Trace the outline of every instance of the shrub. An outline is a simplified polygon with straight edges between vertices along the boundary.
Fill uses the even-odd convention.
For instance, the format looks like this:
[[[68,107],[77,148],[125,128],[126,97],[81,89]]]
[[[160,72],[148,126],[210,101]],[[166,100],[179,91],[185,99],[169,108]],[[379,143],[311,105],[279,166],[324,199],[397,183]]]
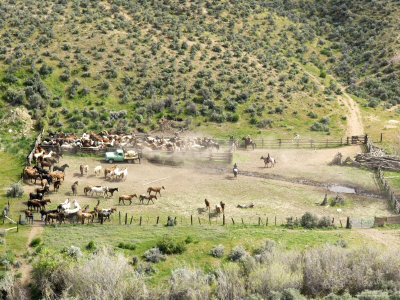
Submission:
[[[31,239],[33,240],[30,242],[30,247],[34,247],[38,246],[41,242],[41,240],[38,236],[38,238]]]
[[[301,218],[300,223],[302,227],[310,229],[313,228],[317,227],[318,221],[318,217],[314,215],[309,212],[306,212]]]
[[[234,261],[238,260],[247,255],[247,254],[245,250],[242,246],[238,246],[234,247],[229,255],[230,260]]]
[[[224,246],[220,244],[221,245],[218,245],[214,247],[210,250],[210,254],[214,257],[218,257],[218,258],[223,256],[224,254],[224,250],[225,252]]]
[[[6,250],[0,258],[0,264],[8,269],[12,267],[11,266],[15,264],[16,257],[12,251],[13,250]]]
[[[21,184],[19,183],[14,183],[12,184],[11,184],[9,189],[7,191],[7,196],[12,197],[20,197],[24,194],[24,190]]]
[[[318,227],[321,228],[331,227],[332,225],[330,217],[325,216],[321,218],[318,222]]]
[[[145,274],[149,275],[154,274],[158,271],[157,270],[153,265],[154,264],[148,263],[140,263],[136,266],[135,271],[139,274]]]
[[[241,275],[239,266],[235,264],[224,265],[221,269],[220,268],[217,272],[216,294],[218,299],[226,299],[237,300],[245,298],[245,286],[244,277]]]
[[[193,243],[194,240],[192,236],[187,236],[185,240],[185,243],[188,244]]]
[[[143,256],[145,259],[145,260],[150,262],[155,263],[166,260],[166,256],[161,252],[159,248],[155,247],[146,251]]]
[[[136,249],[136,245],[133,244],[120,242],[118,245],[118,248],[131,250],[135,250]]]
[[[92,251],[90,250],[95,250],[96,248],[95,244],[93,240],[92,240],[86,245],[86,249]]]
[[[309,117],[314,119],[318,118],[318,115],[315,113],[311,111],[306,115],[309,116]]]
[[[264,118],[266,119],[262,119],[258,122],[257,127],[261,128],[265,128],[267,127],[272,128],[273,120],[274,119],[268,118]]]
[[[183,253],[186,249],[186,244],[182,241],[176,241],[172,238],[168,236],[164,236],[162,239],[157,242],[157,246],[162,253],[169,254],[179,254]]]
[[[310,129],[313,131],[322,131],[329,132],[329,126],[325,124],[323,124],[319,122],[314,122],[311,127]]]
[[[372,290],[366,290],[356,295],[356,298],[360,300],[387,300],[391,299],[387,291]]]
[[[209,277],[200,270],[193,269],[181,268],[173,271],[169,280],[169,286],[170,284],[168,299],[210,299],[211,287],[210,289]]]

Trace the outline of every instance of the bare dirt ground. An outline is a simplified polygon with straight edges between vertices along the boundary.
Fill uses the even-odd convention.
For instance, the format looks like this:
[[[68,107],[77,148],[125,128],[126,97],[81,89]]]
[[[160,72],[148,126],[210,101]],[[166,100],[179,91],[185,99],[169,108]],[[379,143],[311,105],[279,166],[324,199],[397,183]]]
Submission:
[[[340,208],[342,212],[337,212],[337,207],[323,206],[318,205],[327,191],[326,187],[296,184],[286,181],[266,179],[240,175],[235,180],[230,172],[217,172],[212,168],[190,166],[176,167],[152,164],[144,160],[142,164],[118,164],[119,167],[127,167],[129,172],[127,181],[112,181],[104,179],[104,175],[97,177],[93,174],[94,167],[101,164],[105,168],[111,166],[98,159],[66,156],[59,164],[69,163],[66,173],[66,179],[58,193],[48,195],[52,202],[49,206],[51,210],[67,198],[76,199],[82,207],[89,203],[91,211],[99,199],[101,208],[117,207],[120,212],[136,216],[142,215],[150,218],[169,215],[187,218],[191,215],[208,219],[208,214],[205,210],[204,198],[210,199],[213,213],[216,204],[222,201],[226,203],[226,216],[243,218],[245,222],[257,222],[258,217],[278,217],[279,223],[285,222],[288,216],[298,217],[307,211],[320,215],[327,215],[344,220],[348,216],[372,218],[374,216],[391,214],[385,199],[373,198],[352,194],[345,194],[346,205]],[[235,156],[239,165],[239,170],[277,174],[287,177],[302,177],[328,184],[337,183],[344,183],[348,186],[367,186],[369,190],[379,191],[373,180],[373,174],[369,172],[347,167],[329,166],[327,164],[336,152],[340,151],[345,155],[352,155],[360,151],[360,147],[345,147],[340,149],[306,150],[274,150],[269,153],[279,160],[275,168],[265,168],[260,156],[268,151],[239,151]],[[135,197],[132,205],[118,205],[118,196],[125,194],[144,194],[149,186],[165,186],[165,190],[161,190],[162,196],[153,203],[142,205]],[[112,198],[84,196],[83,189],[86,185],[100,185],[119,188]],[[89,174],[81,176],[79,172],[79,164],[89,164]],[[71,186],[76,180],[79,184],[79,193],[75,198],[71,194]],[[236,205],[254,203],[255,209],[239,209]],[[217,164],[215,168],[230,170],[231,166]],[[332,198],[337,195],[328,191],[328,197]],[[29,189],[33,190],[34,186],[30,184]]]
[[[31,299],[30,294],[31,296],[31,290],[29,284],[31,282],[31,278],[32,266],[25,258],[21,266],[18,270],[18,272],[22,275],[20,279],[21,292],[20,292],[19,296],[21,300],[27,300]],[[31,230],[29,234],[28,240],[26,245],[28,253],[32,254],[32,250],[29,246],[32,240],[43,232],[45,226],[41,223],[43,222],[36,221],[32,227],[31,225]]]

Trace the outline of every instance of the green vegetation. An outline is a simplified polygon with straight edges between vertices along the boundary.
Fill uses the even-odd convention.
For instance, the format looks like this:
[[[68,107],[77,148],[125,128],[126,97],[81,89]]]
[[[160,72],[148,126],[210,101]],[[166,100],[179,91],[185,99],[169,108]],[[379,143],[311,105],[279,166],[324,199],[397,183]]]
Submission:
[[[398,63],[391,31],[399,10],[393,1],[383,5],[379,2],[362,1],[339,4],[335,1],[320,3],[316,1],[268,1],[262,4],[256,1],[203,1],[192,3],[170,1],[153,3],[124,1],[79,1],[54,3],[48,0],[39,2],[5,1],[1,3],[2,19],[0,30],[3,38],[0,47],[0,66],[2,118],[9,118],[9,107],[25,106],[34,122],[29,127],[60,129],[68,132],[109,129],[127,130],[132,127],[141,130],[156,129],[160,120],[167,116],[186,120],[183,125],[198,129],[210,134],[226,135],[244,133],[272,135],[271,128],[281,135],[293,135],[292,130],[312,135],[312,130],[337,136],[343,134],[343,122],[334,115],[343,115],[344,109],[331,99],[342,92],[334,79],[342,81],[352,93],[366,100],[369,106],[383,105],[397,105]],[[321,116],[329,116],[332,124],[315,123],[306,116],[310,110]],[[323,84],[322,89],[308,73],[318,75]]]
[[[33,248],[38,246],[41,242],[41,239],[38,237],[33,239],[32,240],[30,243],[30,247],[34,247]]]

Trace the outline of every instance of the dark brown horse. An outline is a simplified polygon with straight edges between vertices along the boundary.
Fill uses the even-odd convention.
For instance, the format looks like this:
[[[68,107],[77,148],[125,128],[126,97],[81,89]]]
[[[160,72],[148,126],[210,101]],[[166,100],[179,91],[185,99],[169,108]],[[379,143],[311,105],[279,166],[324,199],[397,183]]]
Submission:
[[[251,146],[253,149],[253,151],[256,147],[256,143],[249,137],[245,138],[244,136],[242,139],[243,140],[245,144],[245,148],[246,150],[248,146]]]

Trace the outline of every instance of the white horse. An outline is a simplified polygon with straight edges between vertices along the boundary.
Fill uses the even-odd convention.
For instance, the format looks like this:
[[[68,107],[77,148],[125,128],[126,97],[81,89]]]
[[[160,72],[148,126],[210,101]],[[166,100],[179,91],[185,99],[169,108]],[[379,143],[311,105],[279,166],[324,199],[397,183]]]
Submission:
[[[43,159],[44,159],[52,157],[53,154],[55,154],[55,152],[51,151],[47,154],[43,155]]]
[[[116,177],[114,178],[118,177],[119,173],[120,174],[119,168],[118,167],[116,168],[109,173],[110,178]]]
[[[271,164],[271,168],[272,166],[273,168],[276,163],[276,159],[270,156],[269,152],[267,157],[261,156],[260,160],[261,158],[264,161],[265,167],[268,167],[268,164]]]
[[[97,165],[94,169],[94,173],[96,176],[101,174],[102,168],[102,167],[100,164],[98,167]]]
[[[63,210],[69,209],[71,207],[71,203],[69,199],[69,198],[67,199],[61,204],[60,205]]]
[[[43,157],[44,153],[44,151],[39,152],[41,153],[34,153],[34,158],[36,162],[40,157]]]
[[[122,173],[122,179],[125,181],[126,180],[128,175],[128,171],[127,168],[124,168],[123,172]]]
[[[96,193],[96,197],[99,193],[103,195],[103,198],[105,198],[106,194],[108,191],[108,187],[99,186],[95,186],[90,188],[91,195],[92,197],[94,193]]]

